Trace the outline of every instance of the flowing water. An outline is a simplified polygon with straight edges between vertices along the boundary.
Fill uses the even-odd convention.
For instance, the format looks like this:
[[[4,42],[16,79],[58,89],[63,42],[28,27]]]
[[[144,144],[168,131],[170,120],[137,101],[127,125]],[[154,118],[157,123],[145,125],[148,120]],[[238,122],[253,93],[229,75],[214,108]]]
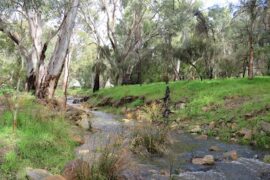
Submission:
[[[173,142],[170,148],[170,154],[162,157],[141,158],[134,156],[132,161],[136,162],[138,169],[136,172],[137,178],[132,175],[127,179],[170,179],[169,172],[172,174],[171,179],[196,180],[270,180],[270,164],[263,163],[261,160],[266,152],[258,150],[252,149],[252,147],[226,143],[210,138],[207,140],[198,140],[192,135],[181,132],[175,132],[170,135],[173,140]],[[128,136],[128,129],[133,126],[133,122],[126,123],[118,121],[121,117],[98,111],[91,111],[94,117],[92,119],[92,126],[97,129],[95,133],[85,135],[85,144],[77,148],[77,157],[78,157],[90,162],[93,156],[99,156],[99,148],[106,146],[110,141],[114,141],[113,137],[117,134],[125,135]],[[202,157],[205,155],[213,155],[215,159],[215,165],[195,165],[191,163],[191,159],[195,157]],[[236,161],[224,160],[223,153],[232,150],[236,150],[239,158]],[[209,151],[210,146],[218,146],[223,151]]]

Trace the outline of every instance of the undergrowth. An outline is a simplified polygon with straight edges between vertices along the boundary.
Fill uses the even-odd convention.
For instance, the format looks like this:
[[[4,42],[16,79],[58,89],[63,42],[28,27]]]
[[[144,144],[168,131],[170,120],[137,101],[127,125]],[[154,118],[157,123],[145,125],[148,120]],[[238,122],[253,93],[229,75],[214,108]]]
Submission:
[[[0,167],[0,179],[15,179],[19,177],[23,177],[25,168],[28,167],[46,169],[52,173],[60,173],[66,162],[73,159],[74,153],[75,143],[71,141],[69,137],[70,125],[64,118],[64,114],[60,112],[56,113],[45,107],[37,103],[33,96],[26,94],[20,96],[17,130],[13,131],[12,128],[12,114],[11,110],[7,108],[0,116],[0,140],[3,144],[3,147],[7,150],[2,154],[3,158]]]

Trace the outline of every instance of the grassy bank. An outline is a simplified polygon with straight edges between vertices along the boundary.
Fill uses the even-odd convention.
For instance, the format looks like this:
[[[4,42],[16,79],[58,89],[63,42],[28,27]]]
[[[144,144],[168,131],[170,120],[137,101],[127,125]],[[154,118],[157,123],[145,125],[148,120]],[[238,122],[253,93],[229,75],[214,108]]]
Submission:
[[[203,81],[187,81],[171,82],[169,85],[171,93],[171,106],[175,113],[173,117],[179,125],[188,124],[190,129],[195,124],[203,127],[200,133],[216,136],[226,141],[233,140],[242,143],[252,143],[260,147],[270,149],[270,137],[266,133],[261,131],[261,122],[265,122],[270,123],[270,113],[269,109],[270,103],[270,77],[258,77],[253,80],[242,79],[207,80]],[[134,109],[139,106],[141,106],[146,102],[153,100],[161,99],[164,95],[166,87],[164,83],[156,83],[152,84],[123,86],[107,89],[103,89],[94,94],[90,93],[89,89],[85,94],[83,90],[75,90],[81,94],[90,95],[89,104],[96,105],[108,98],[116,102],[127,96],[135,96],[144,97],[144,100],[138,99],[129,103],[113,109],[112,106],[104,107],[113,111],[119,111],[122,107],[126,107],[130,109]],[[178,108],[177,103],[184,103],[184,108]],[[245,132],[253,134],[251,137],[244,137]],[[210,123],[216,127],[208,128]],[[71,93],[74,94],[74,89]]]
[[[23,177],[24,175],[24,171],[26,167],[46,169],[55,174],[59,174],[67,161],[73,159],[74,153],[75,143],[71,141],[69,137],[70,125],[64,118],[64,114],[60,112],[56,113],[49,109],[37,103],[34,97],[27,94],[22,94],[19,99],[18,125],[17,130],[13,131],[12,126],[12,114],[10,109],[3,105],[7,105],[6,100],[3,96],[0,96],[2,104],[0,114],[0,179],[16,179],[16,176]]]

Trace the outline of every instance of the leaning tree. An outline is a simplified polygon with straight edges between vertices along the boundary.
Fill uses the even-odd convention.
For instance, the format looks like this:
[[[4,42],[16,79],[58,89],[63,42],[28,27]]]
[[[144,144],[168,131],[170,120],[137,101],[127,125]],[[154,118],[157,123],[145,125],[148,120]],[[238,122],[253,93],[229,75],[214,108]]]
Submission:
[[[27,84],[27,90],[35,92],[35,95],[39,98],[46,98],[50,99],[52,98],[59,79],[62,72],[69,47],[70,38],[73,30],[80,0],[67,0],[59,1],[49,0],[45,1],[39,0],[32,1],[26,0],[2,0],[0,3],[0,31],[10,38],[16,45],[21,55],[25,60],[26,64],[27,76],[26,80]],[[53,42],[52,39],[56,39],[53,52],[51,54],[50,58],[46,58],[47,50],[50,43]]]

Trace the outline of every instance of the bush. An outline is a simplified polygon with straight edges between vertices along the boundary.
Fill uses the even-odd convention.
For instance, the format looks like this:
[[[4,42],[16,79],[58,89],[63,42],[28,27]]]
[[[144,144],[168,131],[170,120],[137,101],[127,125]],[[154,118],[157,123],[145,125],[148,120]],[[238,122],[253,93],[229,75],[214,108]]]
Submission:
[[[144,153],[141,155],[147,155],[148,153],[153,154],[157,154],[161,155],[165,152],[167,143],[168,143],[168,137],[167,139],[168,133],[168,129],[165,125],[159,126],[153,126],[152,123],[146,122],[144,124],[138,125],[134,128],[133,137],[131,143],[131,147],[133,152],[138,153]]]
[[[142,115],[143,119],[151,123],[157,122],[161,122],[163,121],[162,114],[162,109],[161,104],[156,103],[152,103],[149,105],[145,105],[142,109]]]
[[[144,122],[135,126],[134,130],[132,134],[133,137],[131,143],[131,148],[133,152],[143,154],[141,155],[154,154],[158,154],[160,155],[164,153],[166,149],[166,145],[168,142],[168,137],[167,139],[168,132],[168,128],[163,122],[162,112],[162,108],[161,104],[156,103],[152,103],[149,105],[145,105],[142,110],[142,119],[144,119]],[[158,123],[159,125],[155,124]]]
[[[91,167],[91,178],[88,179],[92,179],[107,180],[107,179],[112,180],[121,179],[120,176],[121,176],[121,172],[128,168],[130,165],[130,159],[128,150],[124,147],[120,145],[124,143],[123,142],[121,138],[118,138],[116,142],[111,144],[107,144],[105,148],[101,150],[101,154]]]

